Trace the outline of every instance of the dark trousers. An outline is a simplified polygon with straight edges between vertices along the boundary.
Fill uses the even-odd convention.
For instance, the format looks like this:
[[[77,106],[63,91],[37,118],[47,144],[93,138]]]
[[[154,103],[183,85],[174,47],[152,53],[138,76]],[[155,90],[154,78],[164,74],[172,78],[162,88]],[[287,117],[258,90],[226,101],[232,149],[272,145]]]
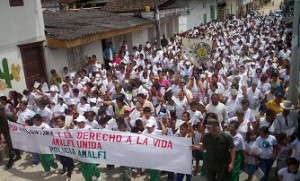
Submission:
[[[15,149],[12,147],[11,139],[9,135],[4,135],[5,139],[7,142],[8,152],[9,158],[8,162],[6,166],[10,168],[13,164],[14,163],[16,158],[20,157],[21,152],[19,151],[21,150]]]
[[[222,169],[217,169],[207,168],[207,181],[230,181],[231,175],[229,171],[228,173],[227,169],[229,168],[225,167]]]
[[[61,156],[61,155],[59,156],[60,162],[61,163],[63,167],[63,171],[67,171],[67,176],[70,177],[71,177],[72,172],[74,168],[74,163],[73,159],[65,156]]]
[[[111,68],[109,64],[110,62],[111,64],[111,60],[109,59],[104,59],[105,68],[106,70],[110,70]]]
[[[186,181],[191,181],[192,175],[178,173],[176,175],[176,181],[183,181],[185,176],[186,176]]]
[[[262,159],[261,157],[260,162],[260,167],[264,174],[263,178],[259,180],[263,181],[267,181],[268,179],[269,174],[273,164],[273,160],[272,158],[270,159]]]
[[[175,176],[174,172],[167,172],[168,175],[167,180],[170,181],[174,181]]]

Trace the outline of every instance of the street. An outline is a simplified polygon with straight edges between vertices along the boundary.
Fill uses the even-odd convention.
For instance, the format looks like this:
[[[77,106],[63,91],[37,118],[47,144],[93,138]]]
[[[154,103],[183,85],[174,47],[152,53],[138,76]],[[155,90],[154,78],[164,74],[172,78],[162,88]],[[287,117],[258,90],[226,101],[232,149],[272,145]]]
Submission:
[[[28,180],[39,181],[43,180],[52,181],[60,181],[66,179],[66,175],[55,174],[52,170],[51,174],[45,177],[42,176],[43,172],[43,168],[40,164],[34,167],[32,165],[32,158],[30,153],[23,152],[21,160],[14,163],[13,167],[9,170],[5,170],[4,167],[8,159],[8,157],[0,163],[0,172],[1,176],[0,181],[30,181]],[[106,165],[101,164],[97,167],[101,170],[101,180],[112,181],[122,181],[122,169],[118,166],[110,170],[106,169]],[[264,7],[262,9],[258,10],[262,15],[269,14],[270,11],[274,9],[279,9],[279,6],[282,0],[275,0],[274,4],[271,2]],[[146,172],[142,174],[138,174],[134,168],[132,177],[132,181],[140,181],[145,180],[145,181],[149,180],[149,175],[146,170]],[[80,170],[78,168],[78,162],[76,162],[76,166],[73,172],[71,179],[73,181],[80,181],[84,180]],[[272,170],[270,175],[269,180],[272,181],[276,180],[275,171],[276,164],[273,164]],[[198,181],[202,181],[207,180],[203,177],[199,175],[192,178],[192,180]],[[247,178],[247,174],[244,172],[240,172],[240,180],[245,181]],[[165,174],[161,176],[161,180],[166,181],[168,176]],[[62,167],[58,160],[55,161],[59,164],[59,168],[62,169]],[[251,180],[258,180],[256,177]],[[180,165],[177,166],[180,167]]]
[[[27,153],[23,153],[21,160],[17,161],[13,167],[9,170],[4,170],[4,165],[5,161],[1,163],[0,171],[1,175],[0,181],[27,181],[32,180],[36,181],[38,180],[57,181],[61,181],[65,180],[65,176],[62,176],[53,172],[48,176],[44,177],[42,176],[43,172],[43,169],[40,163],[37,167],[32,167],[31,160],[31,156]],[[102,176],[102,180],[111,181],[122,181],[122,170],[118,167],[111,170],[107,170],[105,165],[101,165],[99,166]],[[72,175],[72,181],[82,181],[83,179],[81,172],[78,169],[78,167],[76,167]],[[148,180],[147,174],[139,175],[133,173],[132,181],[137,181]],[[202,181],[207,180],[200,176],[198,176],[191,179],[197,181]],[[240,173],[240,180],[245,180],[247,177],[245,173]],[[161,180],[166,181],[167,175],[163,175]],[[59,163],[59,167],[61,170],[61,166]]]

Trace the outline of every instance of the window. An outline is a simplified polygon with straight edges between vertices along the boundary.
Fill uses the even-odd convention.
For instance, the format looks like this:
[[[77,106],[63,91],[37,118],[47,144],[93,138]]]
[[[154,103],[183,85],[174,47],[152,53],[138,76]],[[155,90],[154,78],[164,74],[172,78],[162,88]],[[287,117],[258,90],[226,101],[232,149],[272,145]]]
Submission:
[[[11,7],[18,6],[24,6],[24,1],[22,0],[9,0],[10,5]]]
[[[215,19],[215,6],[210,6],[210,19],[213,20]]]

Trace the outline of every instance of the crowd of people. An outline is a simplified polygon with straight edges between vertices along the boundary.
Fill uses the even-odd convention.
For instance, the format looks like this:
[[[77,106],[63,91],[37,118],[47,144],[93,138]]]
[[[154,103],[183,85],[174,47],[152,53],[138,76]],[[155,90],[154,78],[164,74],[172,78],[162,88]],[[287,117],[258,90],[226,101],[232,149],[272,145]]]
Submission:
[[[300,180],[299,164],[300,158],[300,134],[298,133],[299,105],[294,105],[287,99],[290,74],[291,48],[292,31],[291,27],[283,23],[281,17],[271,16],[247,16],[240,19],[236,18],[202,24],[184,33],[175,35],[169,39],[163,37],[160,48],[147,42],[129,50],[126,40],[117,53],[111,43],[104,52],[105,65],[100,63],[95,55],[88,57],[86,66],[74,74],[65,66],[61,74],[56,70],[52,70],[49,84],[43,81],[22,92],[11,91],[8,96],[1,96],[0,123],[2,136],[0,147],[8,146],[10,150],[9,161],[6,166],[7,169],[11,168],[14,162],[21,158],[20,151],[12,148],[7,125],[7,120],[15,121],[19,124],[41,128],[84,129],[110,129],[114,131],[125,131],[140,134],[149,134],[192,138],[191,150],[195,161],[192,175],[160,171],[153,169],[149,170],[151,181],[160,180],[160,174],[168,174],[168,180],[173,181],[191,180],[192,176],[203,175],[210,181],[217,180],[228,180],[237,181],[242,170],[248,174],[248,180],[251,180],[256,172],[262,172],[260,180],[267,181],[273,163],[276,162],[276,174],[283,181]],[[182,43],[183,38],[207,39],[212,41],[212,54],[210,60],[194,65],[188,56]],[[58,174],[58,166],[53,155],[32,153],[32,166],[41,163],[47,176],[50,172],[51,166]],[[85,180],[90,181],[94,177],[100,181],[100,171],[95,164],[80,162],[79,166]],[[71,158],[59,156],[62,167],[62,174],[67,173],[67,180],[71,179],[74,162]],[[133,168],[123,167],[123,180],[130,180]],[[107,126],[112,122],[116,122],[115,127]],[[107,165],[108,169],[113,169],[114,165]]]

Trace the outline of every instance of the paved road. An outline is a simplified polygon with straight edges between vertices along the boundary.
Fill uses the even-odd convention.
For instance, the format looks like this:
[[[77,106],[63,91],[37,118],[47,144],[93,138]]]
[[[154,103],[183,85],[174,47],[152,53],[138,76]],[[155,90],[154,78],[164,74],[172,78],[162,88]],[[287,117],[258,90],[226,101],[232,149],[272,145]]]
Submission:
[[[42,176],[43,172],[42,166],[40,164],[36,167],[32,167],[31,162],[31,156],[27,153],[23,153],[22,159],[16,162],[13,167],[9,170],[4,170],[4,165],[5,161],[0,164],[0,181],[44,181],[42,180],[51,181],[61,181],[65,180],[65,176],[62,176],[53,172],[49,176],[45,177]],[[122,181],[122,175],[121,168],[117,167],[111,170],[107,170],[104,165],[100,165],[99,168],[102,174],[102,180],[109,181]],[[139,175],[135,172],[134,172],[132,181],[148,181],[148,174]],[[72,177],[72,181],[82,181],[83,179],[81,173],[78,169],[78,167],[76,167],[73,173]],[[205,181],[206,179],[200,176],[193,177],[193,181]],[[245,173],[241,173],[240,180],[244,180],[247,178]],[[166,174],[160,177],[162,181],[166,181]],[[59,165],[61,169],[61,165],[59,164]]]

